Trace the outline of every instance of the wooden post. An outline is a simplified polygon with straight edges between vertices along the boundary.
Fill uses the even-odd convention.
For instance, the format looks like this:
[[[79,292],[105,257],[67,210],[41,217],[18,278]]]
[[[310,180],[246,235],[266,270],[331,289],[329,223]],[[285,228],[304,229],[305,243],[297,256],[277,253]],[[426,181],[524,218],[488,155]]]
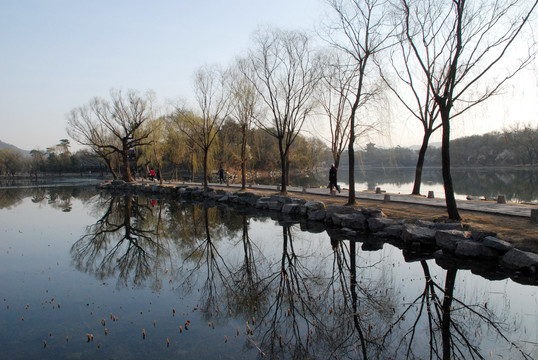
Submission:
[[[433,199],[434,197],[434,191],[428,191],[428,195],[427,198]]]
[[[384,202],[390,202],[390,196],[389,194],[385,194],[384,197],[383,203]]]

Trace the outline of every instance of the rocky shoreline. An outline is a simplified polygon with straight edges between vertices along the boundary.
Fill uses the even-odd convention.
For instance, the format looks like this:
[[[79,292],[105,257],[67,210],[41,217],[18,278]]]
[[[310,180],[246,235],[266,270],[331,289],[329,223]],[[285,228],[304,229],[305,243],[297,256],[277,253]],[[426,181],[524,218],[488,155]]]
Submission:
[[[377,250],[382,248],[384,243],[389,243],[403,250],[406,261],[424,260],[434,258],[439,265],[446,269],[452,268],[467,269],[490,280],[499,280],[509,277],[518,283],[538,285],[538,254],[514,248],[512,244],[499,238],[494,232],[473,230],[467,225],[460,222],[436,222],[420,220],[413,223],[407,223],[402,220],[388,218],[380,209],[343,206],[326,206],[322,201],[308,201],[299,197],[276,194],[264,196],[251,192],[234,192],[182,185],[126,183],[120,180],[101,183],[98,187],[107,191],[185,200],[209,202],[213,205],[231,205],[263,212],[285,225],[300,224],[302,230],[314,232],[327,232],[332,241],[348,240],[362,242],[362,250]]]

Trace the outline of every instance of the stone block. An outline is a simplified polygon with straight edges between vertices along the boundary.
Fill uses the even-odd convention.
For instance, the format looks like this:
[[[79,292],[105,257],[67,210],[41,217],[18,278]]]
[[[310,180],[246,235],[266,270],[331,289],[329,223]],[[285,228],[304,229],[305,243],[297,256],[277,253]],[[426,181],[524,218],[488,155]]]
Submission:
[[[455,253],[458,243],[462,241],[467,241],[469,234],[465,232],[456,230],[441,230],[436,232],[435,239],[436,245],[442,249],[451,253]]]
[[[436,230],[425,227],[421,227],[416,225],[407,224],[402,227],[402,238],[405,243],[411,244],[417,242],[423,245],[435,245],[435,238]]]
[[[511,269],[520,269],[525,268],[538,267],[538,254],[529,252],[522,251],[517,249],[513,248],[501,257],[500,261],[501,265]]]
[[[305,207],[307,213],[310,213],[311,211],[324,210],[325,210],[325,205],[323,202],[317,201],[309,201],[304,204],[304,208]]]
[[[346,227],[355,230],[367,230],[367,226],[366,217],[361,213],[354,213],[352,214],[348,214],[344,216],[341,220],[341,224],[339,224],[343,227]]]
[[[290,204],[284,204],[282,207],[281,212],[284,214],[300,214],[301,209],[301,205],[292,203]]]
[[[385,228],[384,231],[389,237],[396,238],[401,238],[403,225],[398,224],[396,225],[391,225]]]
[[[321,210],[317,210],[309,211],[308,214],[308,220],[317,221],[321,221],[325,220],[326,212],[326,210],[322,209]]]
[[[482,239],[482,244],[487,247],[490,248],[494,249],[502,253],[506,253],[507,252],[513,248],[512,244],[506,241],[497,238],[493,236],[486,236],[486,237]]]
[[[506,204],[506,200],[504,195],[498,195],[497,203],[500,204]]]
[[[428,191],[428,193],[427,198],[432,199],[434,198],[434,191]]]
[[[367,220],[369,230],[374,233],[384,230],[387,227],[393,224],[393,220],[387,218],[379,217],[372,217]]]
[[[477,242],[467,240],[463,240],[458,242],[456,248],[454,252],[456,256],[467,257],[484,258],[488,258],[492,259],[498,257],[498,252],[481,244]]]

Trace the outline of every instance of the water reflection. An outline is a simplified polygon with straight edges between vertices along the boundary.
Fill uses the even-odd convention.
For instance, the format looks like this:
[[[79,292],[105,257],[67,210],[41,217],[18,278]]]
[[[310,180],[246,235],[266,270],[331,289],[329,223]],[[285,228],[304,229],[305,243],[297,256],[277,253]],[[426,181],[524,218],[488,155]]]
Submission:
[[[459,199],[465,199],[467,195],[496,199],[498,195],[505,195],[507,200],[517,202],[524,202],[538,201],[538,174],[537,170],[470,168],[466,169],[454,168],[452,174],[455,192]],[[355,171],[356,188],[359,192],[364,190],[373,191],[378,187],[389,192],[395,193],[410,194],[413,187],[415,172],[415,168],[370,168]],[[425,194],[430,190],[434,191],[437,196],[444,196],[441,168],[425,168],[423,172],[421,192]],[[306,176],[302,175],[290,175],[290,183],[295,186],[326,187],[328,182],[326,172]],[[348,169],[341,168],[338,173],[338,181],[342,186],[348,187]],[[260,179],[259,183],[278,184],[280,177]]]
[[[21,204],[24,199],[30,197],[32,202],[38,204],[47,204],[54,208],[64,212],[68,212],[72,210],[71,200],[75,198],[86,201],[95,196],[95,186],[66,186],[64,187],[53,187],[49,188],[43,187],[19,188],[0,189],[0,209],[15,207]]]
[[[75,267],[100,279],[115,279],[117,287],[141,287],[145,284],[155,290],[162,290],[167,281],[180,296],[198,298],[193,309],[208,326],[208,331],[220,327],[236,330],[225,334],[225,342],[233,337],[243,339],[242,352],[260,357],[292,359],[321,358],[417,358],[460,359],[488,357],[493,353],[531,359],[536,355],[536,349],[526,347],[519,336],[512,337],[511,329],[518,322],[516,314],[507,314],[501,319],[485,294],[468,295],[474,290],[457,280],[458,268],[442,270],[432,262],[417,258],[420,270],[405,278],[405,283],[398,283],[399,274],[397,268],[402,266],[401,254],[394,258],[393,250],[366,238],[319,237],[300,231],[300,227],[284,220],[284,226],[267,228],[267,220],[238,213],[228,207],[147,199],[136,197],[104,197],[93,203],[94,210],[102,215],[70,249]],[[186,332],[191,326],[190,320],[181,325]]]
[[[131,283],[135,285],[142,284],[151,273],[151,267],[158,262],[160,258],[168,255],[160,240],[162,223],[160,213],[154,216],[147,200],[141,202],[129,196],[119,197],[103,198],[94,205],[104,212],[96,223],[88,227],[85,235],[72,245],[71,252],[75,266],[81,271],[90,273],[100,279],[112,277],[117,277],[118,286],[125,286]]]

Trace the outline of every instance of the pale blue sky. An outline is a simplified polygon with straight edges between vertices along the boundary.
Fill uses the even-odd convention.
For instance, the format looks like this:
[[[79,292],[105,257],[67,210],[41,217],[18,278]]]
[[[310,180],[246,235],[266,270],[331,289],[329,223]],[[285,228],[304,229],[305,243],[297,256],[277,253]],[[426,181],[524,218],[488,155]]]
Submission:
[[[312,30],[326,8],[322,0],[199,0],[195,1],[173,0],[0,0],[0,140],[28,150],[36,148],[44,149],[67,137],[65,130],[67,113],[73,108],[87,103],[94,96],[107,97],[111,88],[146,90],[152,89],[160,100],[191,97],[193,72],[204,64],[218,63],[225,66],[248,48],[252,34],[260,25],[270,25],[291,29]]]
[[[48,148],[66,137],[66,116],[71,109],[86,104],[95,96],[108,97],[110,89],[136,89],[140,91],[153,90],[161,102],[182,98],[191,99],[193,73],[199,66],[216,63],[226,67],[236,56],[243,54],[249,46],[252,34],[258,27],[267,25],[313,32],[330,10],[323,0],[146,0],[0,0],[0,140],[27,150]],[[538,73],[535,66],[508,86],[505,94],[473,113],[453,128],[455,137],[498,130],[514,121],[535,122],[538,118]],[[421,140],[421,127],[414,121],[403,121],[407,114],[400,113],[390,130],[397,135],[375,140],[378,145],[406,145],[419,144]],[[490,111],[494,116],[484,116],[484,111]]]

